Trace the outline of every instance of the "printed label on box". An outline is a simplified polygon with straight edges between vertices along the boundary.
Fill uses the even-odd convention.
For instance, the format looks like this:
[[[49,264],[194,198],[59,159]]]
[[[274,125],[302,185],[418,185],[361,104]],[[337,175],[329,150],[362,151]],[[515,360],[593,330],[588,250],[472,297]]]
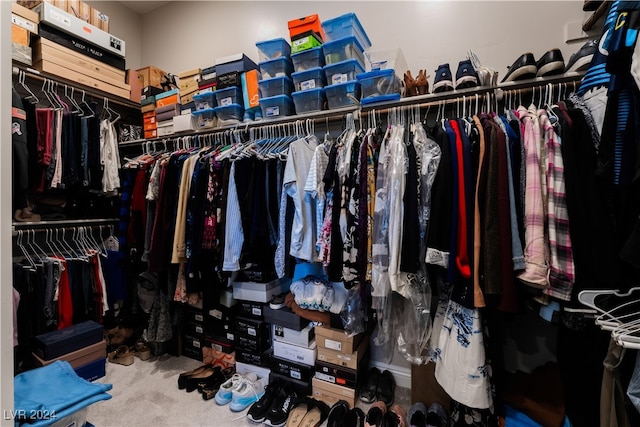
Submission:
[[[325,339],[325,348],[326,348],[338,351],[342,351],[342,347],[341,342],[328,339]]]
[[[195,329],[196,333],[202,334],[203,333],[204,333],[202,326],[196,326]]]
[[[222,351],[222,346],[218,344],[212,343],[211,344],[211,348],[217,351]]]
[[[372,62],[371,65],[371,70],[374,71],[379,70],[383,70],[387,68],[387,61],[385,60],[386,61]]]
[[[252,327],[248,328],[247,327],[247,331],[248,335],[253,336],[257,336],[257,333],[255,328],[250,328]]]
[[[277,106],[271,106],[273,107],[268,107],[266,110],[266,116],[268,117],[272,117],[279,116],[279,107]]]
[[[300,89],[303,90],[312,89],[316,87],[315,80],[313,79],[309,80],[307,80],[300,83]]]
[[[290,375],[291,377],[296,379],[301,380],[301,373],[298,371],[291,370],[290,373]]]
[[[284,330],[282,326],[274,325],[275,335],[279,337],[284,337]]]
[[[346,74],[334,74],[332,77],[332,84],[338,84],[343,83],[348,81],[348,75]]]
[[[308,37],[303,37],[303,38],[293,41],[293,47],[297,47],[301,45],[306,43],[308,41]]]
[[[252,308],[252,314],[255,316],[262,316],[262,310],[259,308],[254,308],[256,307]],[[227,99],[231,100],[231,98],[224,98]]]
[[[53,9],[51,9],[51,18],[56,21],[66,26],[71,27],[71,22],[70,18],[59,13]]]
[[[319,379],[332,383],[335,383],[335,377],[330,375],[319,372],[316,372],[315,376]]]
[[[203,315],[199,314],[196,314],[195,316],[195,320],[201,322],[204,320]]]
[[[213,309],[209,311],[209,313],[211,316],[216,318],[220,320],[222,319],[222,312],[221,310]]]
[[[36,32],[36,24],[23,18],[16,15],[12,14],[12,23],[26,29],[31,32],[34,33]]]
[[[234,334],[230,333],[227,333],[226,335],[228,340],[233,341],[235,340]]]
[[[199,340],[193,340],[192,345],[193,343],[193,347],[200,348],[201,346],[201,344]]]
[[[222,106],[227,106],[232,104],[233,102],[232,97],[229,97],[221,99],[220,104]]]

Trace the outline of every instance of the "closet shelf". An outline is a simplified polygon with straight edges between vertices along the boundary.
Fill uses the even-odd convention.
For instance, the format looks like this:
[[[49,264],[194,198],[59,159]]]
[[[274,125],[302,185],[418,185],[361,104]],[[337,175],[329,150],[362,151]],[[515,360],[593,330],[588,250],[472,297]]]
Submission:
[[[37,229],[52,228],[69,227],[105,225],[115,225],[119,222],[119,218],[97,218],[93,219],[77,219],[61,220],[49,221],[27,222],[12,222],[12,231]]]
[[[98,89],[83,85],[75,81],[66,79],[62,77],[33,69],[25,66],[16,62],[13,63],[12,74],[16,77],[19,73],[19,71],[23,71],[28,79],[40,82],[44,82],[47,79],[56,82],[60,85],[66,85],[75,88],[75,91],[84,91],[86,94],[96,98],[107,98],[110,102],[126,108],[140,110],[140,104],[125,98],[120,97]]]

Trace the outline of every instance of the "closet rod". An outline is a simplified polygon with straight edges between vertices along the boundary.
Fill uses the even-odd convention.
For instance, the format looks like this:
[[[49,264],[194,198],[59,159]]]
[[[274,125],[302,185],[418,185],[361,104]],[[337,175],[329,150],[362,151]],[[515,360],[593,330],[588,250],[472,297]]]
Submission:
[[[65,232],[72,232],[76,231],[80,228],[95,230],[99,231],[104,230],[114,234],[115,230],[115,224],[101,224],[94,224],[92,225],[75,226],[61,227],[48,227],[27,229],[13,230],[12,232],[12,236],[15,237],[22,233],[23,235],[34,234],[40,234],[44,232],[60,231]]]
[[[50,221],[28,222],[14,222],[12,225],[12,231],[14,232],[20,230],[36,230],[48,228],[57,228],[61,229],[65,227],[71,227],[71,228],[80,226],[89,227],[95,227],[107,225],[116,225],[120,220],[116,218],[101,218],[97,219],[87,219],[65,220]]]
[[[81,85],[76,82],[57,76],[49,74],[30,68],[24,68],[14,65],[12,68],[12,74],[18,76],[20,71],[24,72],[27,77],[38,82],[43,82],[46,80],[56,82],[60,85],[72,88],[77,92],[81,92],[83,91],[88,95],[99,98],[107,98],[110,103],[114,103],[122,107],[140,109],[140,104],[100,90],[87,86]]]

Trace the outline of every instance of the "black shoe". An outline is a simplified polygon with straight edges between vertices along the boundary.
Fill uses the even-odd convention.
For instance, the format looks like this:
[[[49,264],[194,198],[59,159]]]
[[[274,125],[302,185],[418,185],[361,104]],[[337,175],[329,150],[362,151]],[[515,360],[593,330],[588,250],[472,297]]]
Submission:
[[[327,427],[340,427],[344,425],[343,422],[346,416],[349,411],[349,404],[343,400],[339,400],[330,408],[328,416]]]
[[[532,53],[528,52],[523,54],[510,66],[506,75],[502,81],[503,83],[505,82],[521,80],[535,78],[537,71],[536,61]]]
[[[356,407],[348,411],[344,417],[342,425],[344,427],[364,427],[365,421],[365,414],[361,409]]]
[[[390,411],[388,411],[384,414],[383,419],[383,423],[384,427],[398,427],[400,422],[398,416]]]
[[[221,368],[217,366],[213,367],[209,366],[203,373],[194,375],[186,379],[185,388],[187,392],[192,392],[197,389],[198,390],[205,388],[211,388],[215,386],[215,384],[221,384],[224,380]]]
[[[372,367],[369,372],[367,378],[360,391],[360,400],[366,403],[373,403],[376,399],[376,394],[379,380],[380,376],[380,372],[376,367]]]
[[[459,65],[456,74],[456,90],[474,87],[478,86],[478,76],[470,60],[467,59],[459,62]]]
[[[265,393],[259,400],[252,404],[247,413],[247,418],[253,422],[260,423],[264,421],[267,413],[273,404],[280,390],[278,383],[270,383],[265,389]]]
[[[383,402],[377,402],[370,407],[366,415],[365,419],[366,423],[370,426],[380,426],[384,425],[385,418],[385,414],[387,411]]]
[[[589,68],[594,55],[597,49],[599,44],[599,40],[590,40],[585,43],[577,52],[571,55],[569,60],[566,65],[565,73],[570,72],[584,71]]]
[[[536,62],[537,72],[536,77],[541,77],[554,75],[561,74],[564,72],[565,65],[564,60],[562,53],[559,49],[555,48],[548,51]]]
[[[433,93],[438,93],[447,91],[451,91],[454,89],[453,84],[452,74],[448,63],[439,66],[434,76]]]
[[[285,425],[290,411],[296,405],[297,393],[288,387],[284,387],[280,392],[267,412],[264,419],[264,424],[274,427],[280,427]]]
[[[394,400],[396,384],[392,373],[388,370],[384,370],[380,375],[376,392],[376,399],[383,402],[388,406],[392,405]]]

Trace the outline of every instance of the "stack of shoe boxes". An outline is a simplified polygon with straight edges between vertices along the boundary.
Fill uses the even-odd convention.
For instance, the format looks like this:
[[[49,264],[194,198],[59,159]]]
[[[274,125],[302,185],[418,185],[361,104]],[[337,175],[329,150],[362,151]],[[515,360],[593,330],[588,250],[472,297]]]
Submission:
[[[179,89],[176,88],[157,94],[155,98],[156,106],[155,110],[157,121],[157,136],[160,137],[173,133],[173,117],[180,114],[181,109]]]
[[[188,70],[189,71],[184,71],[178,74],[178,83],[180,98],[182,104],[188,104],[193,100],[193,96],[198,93],[198,84],[202,79],[202,70],[199,68]]]
[[[185,312],[185,319],[182,337],[181,354],[194,359],[201,361],[203,360],[202,351],[205,339],[205,312],[202,306],[188,305],[187,304]]]
[[[354,13],[349,13],[324,21],[322,24],[327,40],[323,46],[323,51],[325,63],[324,70],[327,83],[326,93],[330,110],[356,104],[360,97],[360,85],[356,79],[357,75],[363,73],[367,67],[364,51],[371,47],[371,43],[365,31],[357,17]]]
[[[259,66],[260,75],[259,90],[260,105],[264,119],[273,119],[283,116],[295,114],[291,95],[293,91],[293,82],[291,78],[293,67],[290,57],[291,48],[288,42],[282,38],[270,40],[255,43],[258,49],[260,61]]]
[[[140,97],[141,111],[143,115],[143,135],[145,139],[154,138],[158,136],[157,128],[156,105],[156,96],[163,93],[160,84],[164,75],[164,71],[152,66],[147,67],[136,70],[138,78],[141,82],[142,87]]]
[[[314,365],[316,352],[315,329],[309,321],[302,318],[287,307],[276,309],[266,305],[265,310],[265,318],[271,325],[271,330],[274,352],[270,362],[271,374],[271,381],[276,380],[290,382],[299,394],[310,395],[312,390],[311,383],[314,373]]]
[[[205,294],[204,303],[206,312],[205,319],[205,340],[203,350],[203,362],[224,368],[236,363],[235,335],[235,324],[239,306],[236,300],[233,299],[231,293],[225,290],[221,294],[215,301],[208,301],[208,297]]]
[[[69,362],[79,376],[90,381],[103,377],[105,373],[106,353],[106,343],[103,336],[104,332],[103,326],[93,321],[85,321],[62,329],[35,336],[33,357],[35,366],[43,366],[48,365],[58,360],[63,360]]]
[[[16,3],[12,3],[12,12],[11,16],[12,28],[12,59],[27,65],[32,65],[32,51],[30,42],[32,35],[38,35],[39,14]]]
[[[318,348],[318,355],[315,364],[315,375],[312,381],[313,385],[313,397],[323,401],[331,406],[340,399],[347,401],[351,406],[355,406],[358,387],[363,380],[367,372],[369,357],[369,336],[365,334],[360,334],[348,337],[345,331],[325,326],[317,326],[316,331],[316,340]]]
[[[242,300],[238,301],[239,308],[235,323],[236,360],[239,362],[260,367],[267,367],[271,346],[270,326],[266,323],[263,315],[264,303],[256,301],[246,300]]]

